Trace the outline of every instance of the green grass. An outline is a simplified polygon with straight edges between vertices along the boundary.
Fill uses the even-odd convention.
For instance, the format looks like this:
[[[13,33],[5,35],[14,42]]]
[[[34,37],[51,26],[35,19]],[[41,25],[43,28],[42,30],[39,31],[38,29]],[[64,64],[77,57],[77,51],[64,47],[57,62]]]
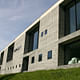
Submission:
[[[2,75],[0,76],[0,80],[80,80],[80,68],[74,68],[70,69],[65,69],[51,70],[46,70],[48,71],[44,70],[42,71],[28,72],[15,74],[6,75]]]

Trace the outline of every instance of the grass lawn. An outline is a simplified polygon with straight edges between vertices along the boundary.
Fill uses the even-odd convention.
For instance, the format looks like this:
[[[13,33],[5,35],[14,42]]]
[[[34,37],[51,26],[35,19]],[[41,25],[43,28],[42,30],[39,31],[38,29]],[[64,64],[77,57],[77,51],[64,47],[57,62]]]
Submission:
[[[28,72],[15,74],[6,75],[2,75],[0,76],[0,80],[80,80],[80,68],[73,68],[71,69],[65,69],[51,70],[45,70],[32,72]]]

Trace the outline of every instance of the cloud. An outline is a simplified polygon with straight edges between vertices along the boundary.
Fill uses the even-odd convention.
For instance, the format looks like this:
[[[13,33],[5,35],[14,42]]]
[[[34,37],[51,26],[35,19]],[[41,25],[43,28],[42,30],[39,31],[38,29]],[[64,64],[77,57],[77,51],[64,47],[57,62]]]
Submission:
[[[22,16],[13,16],[8,20],[14,21],[22,19]]]
[[[8,19],[10,17],[16,16],[20,14],[21,14],[24,9],[24,0],[0,0],[0,17],[1,19],[5,18]],[[19,18],[18,16],[17,18]]]
[[[22,5],[23,5],[24,1],[25,0],[0,0],[0,8],[4,8],[2,9],[7,8],[5,9],[10,8],[16,8]]]

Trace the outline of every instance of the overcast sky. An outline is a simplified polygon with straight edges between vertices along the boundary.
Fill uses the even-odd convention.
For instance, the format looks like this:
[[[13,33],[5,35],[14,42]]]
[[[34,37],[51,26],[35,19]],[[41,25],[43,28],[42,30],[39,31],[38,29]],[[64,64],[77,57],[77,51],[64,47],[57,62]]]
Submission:
[[[0,0],[0,51],[3,49],[13,40],[22,32],[40,16],[49,8],[58,0]]]

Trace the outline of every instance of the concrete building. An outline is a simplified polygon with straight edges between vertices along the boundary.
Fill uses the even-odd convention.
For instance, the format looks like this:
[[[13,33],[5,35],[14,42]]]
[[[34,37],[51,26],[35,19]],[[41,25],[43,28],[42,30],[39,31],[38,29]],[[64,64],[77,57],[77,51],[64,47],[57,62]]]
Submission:
[[[60,0],[55,4],[47,11],[32,24],[22,33],[13,41],[4,49],[0,52],[0,73],[2,74],[19,73],[17,72],[30,71],[40,70],[49,69],[55,69],[63,65],[68,65],[68,61],[72,60],[70,59],[74,57],[80,59],[80,0]]]

